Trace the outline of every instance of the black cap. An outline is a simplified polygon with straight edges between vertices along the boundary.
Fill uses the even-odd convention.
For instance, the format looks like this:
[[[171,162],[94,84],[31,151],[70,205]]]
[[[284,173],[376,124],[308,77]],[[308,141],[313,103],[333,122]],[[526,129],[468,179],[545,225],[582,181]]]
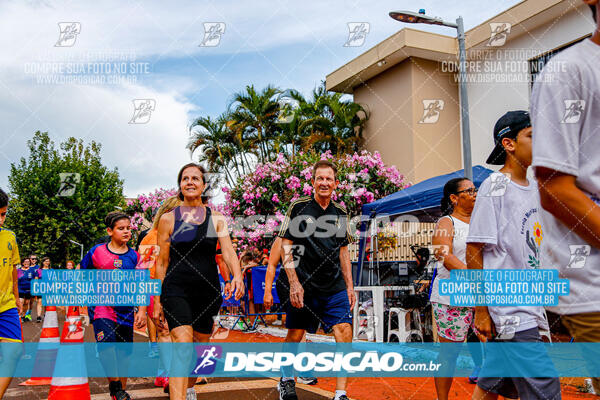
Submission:
[[[520,131],[531,126],[530,116],[527,111],[520,110],[516,111],[510,111],[503,115],[495,124],[493,132],[493,137],[495,146],[492,152],[486,161],[486,163],[494,165],[504,165],[506,158],[506,153],[502,143],[502,138],[508,138],[515,139]]]

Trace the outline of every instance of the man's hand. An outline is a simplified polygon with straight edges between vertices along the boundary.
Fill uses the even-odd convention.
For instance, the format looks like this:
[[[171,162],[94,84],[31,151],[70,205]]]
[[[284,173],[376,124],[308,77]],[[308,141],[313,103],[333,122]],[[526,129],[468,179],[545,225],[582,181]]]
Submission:
[[[349,301],[350,305],[350,311],[352,312],[354,308],[354,306],[356,302],[356,297],[355,293],[354,288],[348,288],[347,291]]]
[[[304,290],[302,286],[298,280],[294,282],[290,282],[290,299],[292,306],[297,307],[295,308],[300,308],[304,307]]]
[[[245,289],[241,274],[237,276],[236,276],[232,279],[231,286],[231,290],[236,292],[235,293],[235,300],[239,300],[244,295]]]
[[[474,324],[475,328],[479,331],[479,335],[477,335],[482,342],[486,342],[490,339],[495,335],[495,328],[487,307],[476,307],[475,309]]]
[[[264,294],[263,301],[263,302],[265,309],[270,309],[273,305],[273,297],[271,291],[267,290],[266,289]]]

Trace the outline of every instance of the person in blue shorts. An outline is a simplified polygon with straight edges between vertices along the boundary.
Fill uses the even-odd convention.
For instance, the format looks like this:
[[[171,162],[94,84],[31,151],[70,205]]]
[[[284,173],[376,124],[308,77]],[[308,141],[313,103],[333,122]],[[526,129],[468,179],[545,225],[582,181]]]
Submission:
[[[31,321],[31,282],[37,277],[37,270],[32,269],[30,266],[30,258],[26,258],[22,260],[22,264],[18,271],[18,278],[19,300],[21,304],[21,318],[23,322]]]
[[[140,329],[145,326],[146,306],[140,306],[136,315],[133,306],[122,306],[98,305],[88,307],[89,316],[94,328],[94,332],[97,342],[103,344],[98,346],[100,360],[108,375],[114,375],[115,367],[121,372],[126,372],[129,366],[130,347],[116,346],[110,345],[116,343],[133,343],[133,325]],[[105,219],[107,233],[111,238],[110,242],[95,245],[84,257],[81,263],[81,269],[135,269],[138,264],[139,258],[138,253],[127,245],[131,237],[131,220],[125,213],[115,211],[108,214]],[[112,400],[129,400],[130,396],[124,389],[128,378],[108,376],[110,396]],[[120,377],[126,373],[119,373]]]
[[[7,213],[8,203],[8,195],[0,188],[0,343],[11,342],[23,342],[20,319],[19,316],[20,312],[20,308],[18,285],[18,272],[17,268],[20,263],[20,259],[18,247],[15,234],[10,230],[3,228]],[[3,370],[14,371],[20,353],[20,349],[16,347],[3,347]],[[5,377],[0,377],[0,398],[2,398],[13,377],[9,375]]]

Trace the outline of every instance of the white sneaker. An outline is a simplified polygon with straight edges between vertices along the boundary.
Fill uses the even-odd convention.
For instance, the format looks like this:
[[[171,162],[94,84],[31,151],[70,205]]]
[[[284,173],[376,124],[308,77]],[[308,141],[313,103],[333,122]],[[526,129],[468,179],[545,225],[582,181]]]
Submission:
[[[281,326],[282,324],[282,320],[276,320],[271,324],[274,326]]]
[[[188,388],[186,394],[186,400],[197,400],[197,396],[195,391],[194,388]]]

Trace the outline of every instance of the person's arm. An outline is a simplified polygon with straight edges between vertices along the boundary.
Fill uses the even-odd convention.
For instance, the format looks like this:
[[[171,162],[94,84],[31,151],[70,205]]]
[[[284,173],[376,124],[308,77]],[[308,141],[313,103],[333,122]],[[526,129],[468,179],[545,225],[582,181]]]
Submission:
[[[19,315],[21,314],[22,310],[22,305],[20,301],[19,301],[18,280],[18,265],[20,264],[14,264],[12,277],[13,281],[13,291]]]
[[[595,203],[580,189],[576,185],[576,177],[572,175],[567,174],[545,167],[536,167],[535,171],[538,182],[541,204],[544,209],[550,213],[560,221],[568,228],[579,236],[592,246],[600,249],[600,207]]]
[[[453,244],[454,228],[450,218],[441,218],[438,222],[436,226],[432,240],[432,244],[435,251],[434,256],[438,261],[442,261],[445,268],[449,270],[456,269],[465,269],[468,267],[453,254]]]
[[[495,328],[490,316],[487,306],[483,305],[484,306],[476,306],[475,309],[474,324],[481,335],[478,335],[481,340],[484,341],[491,339],[493,334],[495,334]],[[468,243],[466,249],[466,260],[468,269],[483,269],[483,249],[485,245],[484,243]]]
[[[345,281],[350,305],[350,310],[353,310],[356,300],[356,296],[354,290],[352,272],[352,266],[351,264],[348,246],[342,246],[340,249],[340,264],[344,281]]]
[[[270,254],[265,277],[265,288],[263,300],[263,303],[266,309],[272,308],[273,303],[273,299],[272,292],[273,282],[275,278],[277,266],[281,258],[281,248],[282,238],[276,238],[272,245],[270,250]]]
[[[174,216],[173,212],[163,214],[161,218],[159,224],[157,236],[157,242],[159,249],[159,253],[156,262],[156,278],[160,280],[162,285],[166,274],[166,270],[169,262],[170,246],[170,236],[171,236],[174,224]],[[160,296],[154,296],[154,306],[153,319],[157,325],[163,328],[165,327],[163,310],[160,301]]]
[[[213,212],[212,218],[217,231],[218,240],[220,245],[223,259],[233,277],[231,284],[230,293],[226,294],[227,299],[231,297],[231,293],[235,290],[235,300],[239,300],[243,295],[245,290],[239,261],[232,244],[226,220],[221,213],[214,211]]]
[[[297,308],[302,308],[304,305],[304,289],[300,283],[295,269],[295,265],[292,252],[293,241],[283,237],[282,242],[283,260],[282,265],[288,278],[290,289],[290,301],[292,305]]]

